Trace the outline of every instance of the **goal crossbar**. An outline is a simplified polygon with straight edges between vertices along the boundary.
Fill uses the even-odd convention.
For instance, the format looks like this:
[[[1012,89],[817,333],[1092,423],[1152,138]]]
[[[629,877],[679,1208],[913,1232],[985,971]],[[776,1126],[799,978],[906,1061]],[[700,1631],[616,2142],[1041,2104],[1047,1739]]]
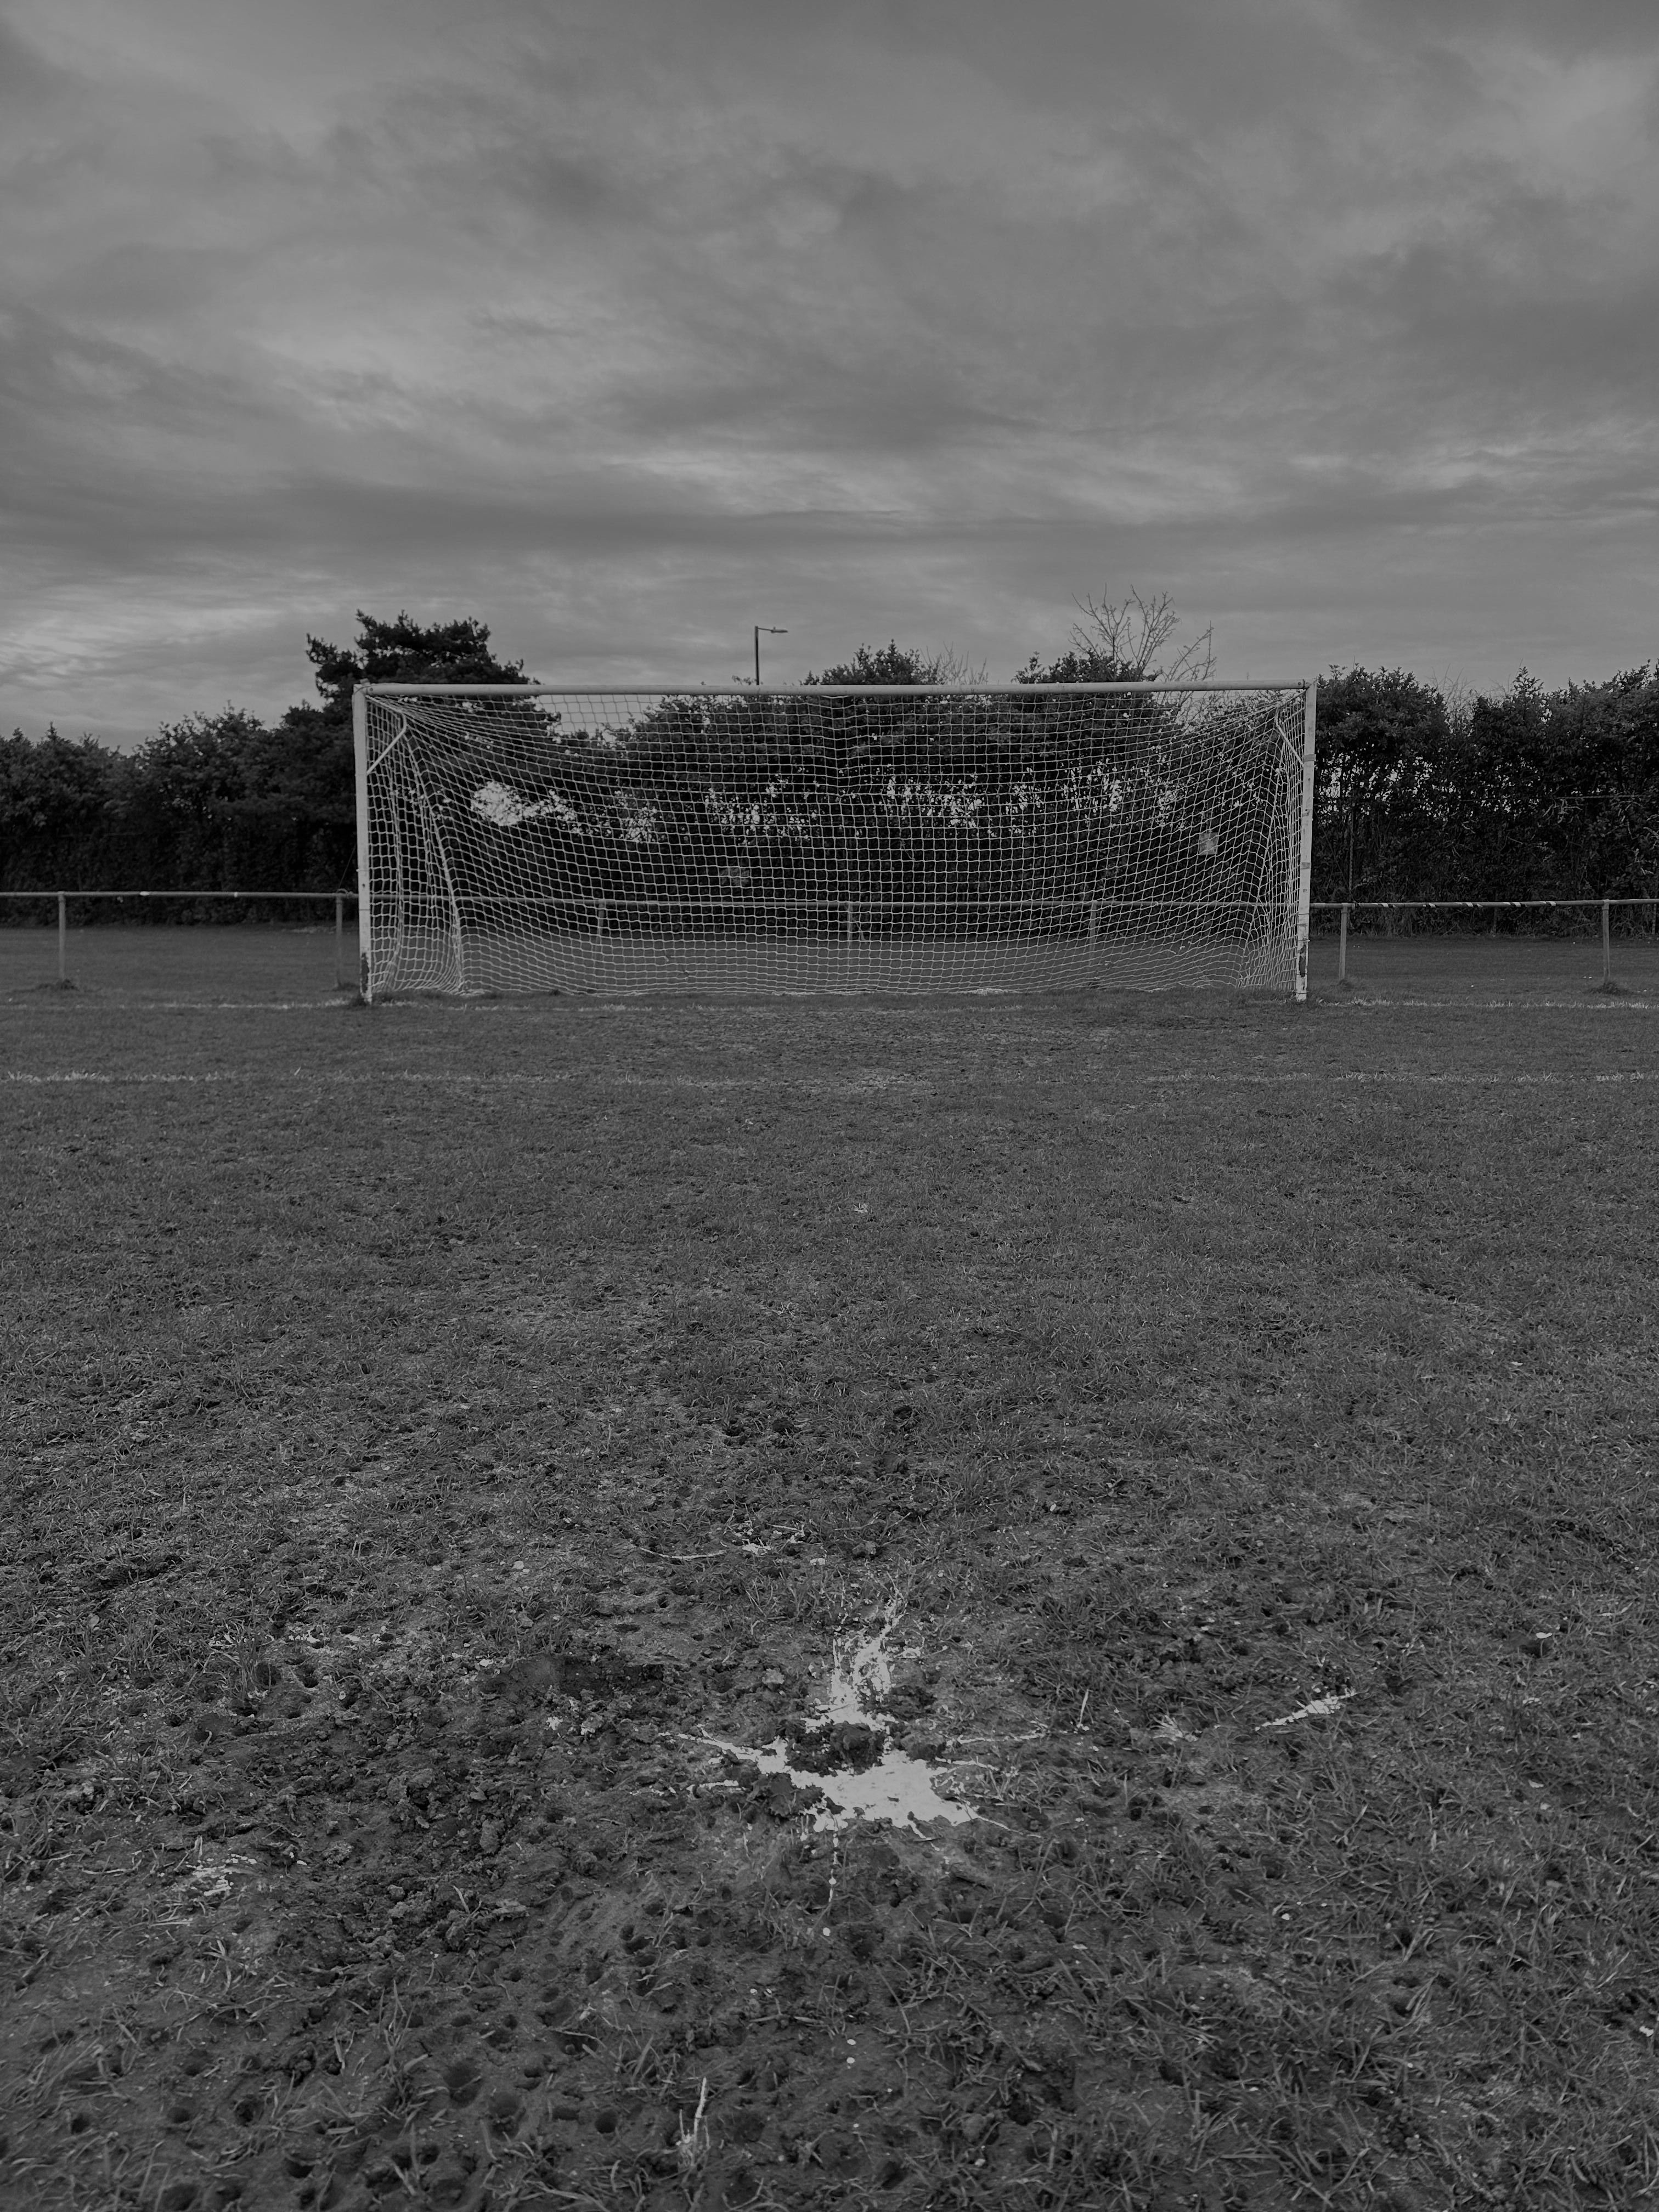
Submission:
[[[1306,995],[1315,686],[1305,683],[733,687],[364,684],[354,693],[363,993],[546,991],[912,992],[1207,984]]]
[[[544,684],[461,685],[369,684],[356,687],[368,697],[553,696],[574,699],[657,697],[763,698],[812,699],[828,696],[863,696],[889,699],[927,696],[971,698],[998,696],[1021,698],[1046,695],[1184,695],[1303,691],[1308,688],[1304,679],[1293,682],[1240,681],[1161,684],[1153,681],[1064,684],[1036,683],[1010,687],[981,685],[889,685],[696,686],[565,687]]]

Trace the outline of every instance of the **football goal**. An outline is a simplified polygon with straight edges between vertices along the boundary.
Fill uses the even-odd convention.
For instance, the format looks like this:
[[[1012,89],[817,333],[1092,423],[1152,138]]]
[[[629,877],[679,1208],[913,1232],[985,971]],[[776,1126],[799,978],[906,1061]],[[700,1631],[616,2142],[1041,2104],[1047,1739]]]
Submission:
[[[363,996],[424,992],[911,993],[1207,984],[1305,996],[1316,695],[1313,685],[1141,684],[568,691],[544,686],[360,686],[354,700]]]

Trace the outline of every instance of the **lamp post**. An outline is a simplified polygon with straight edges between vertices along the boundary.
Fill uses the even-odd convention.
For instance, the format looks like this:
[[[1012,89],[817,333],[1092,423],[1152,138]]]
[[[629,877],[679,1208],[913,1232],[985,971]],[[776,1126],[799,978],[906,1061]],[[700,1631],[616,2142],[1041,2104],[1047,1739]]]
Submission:
[[[760,688],[761,679],[760,638],[763,634],[763,626],[754,625],[754,652],[755,681],[757,688]],[[763,633],[769,635],[787,635],[787,629],[768,627]]]

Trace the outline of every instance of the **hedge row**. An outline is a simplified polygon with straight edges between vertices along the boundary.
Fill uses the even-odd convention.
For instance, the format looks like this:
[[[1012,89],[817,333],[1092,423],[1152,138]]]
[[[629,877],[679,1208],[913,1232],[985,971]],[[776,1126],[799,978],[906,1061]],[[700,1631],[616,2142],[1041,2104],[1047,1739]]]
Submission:
[[[1602,682],[1547,691],[1523,673],[1502,696],[1457,702],[1403,672],[1336,671],[1321,685],[1314,871],[1316,899],[1516,899],[1659,896],[1659,672],[1644,666]],[[137,753],[122,754],[89,737],[0,739],[0,890],[157,888],[329,890],[355,884],[355,803],[349,726],[343,707],[351,678],[379,669],[354,659],[339,668],[325,705],[293,708],[274,728],[234,708],[167,726]],[[520,673],[488,660],[491,678]],[[489,636],[474,624],[467,642]]]

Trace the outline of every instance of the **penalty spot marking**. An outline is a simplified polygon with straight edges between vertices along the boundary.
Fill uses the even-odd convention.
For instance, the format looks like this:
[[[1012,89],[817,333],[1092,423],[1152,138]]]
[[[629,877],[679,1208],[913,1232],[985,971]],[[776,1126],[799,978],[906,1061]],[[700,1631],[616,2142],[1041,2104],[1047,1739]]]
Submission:
[[[958,1826],[975,1819],[974,1809],[941,1793],[931,1765],[890,1745],[870,1765],[826,1772],[791,1764],[787,1738],[763,1747],[747,1747],[711,1736],[702,1741],[769,1774],[784,1774],[795,1788],[815,1796],[810,1816],[814,1830],[838,1832],[859,1818],[918,1829],[939,1820]],[[899,1619],[900,1603],[896,1596],[887,1605],[877,1626],[846,1650],[834,1643],[829,1682],[810,1729],[811,1737],[826,1738],[836,1727],[855,1722],[881,1728],[880,1711],[891,1686],[890,1639]]]
[[[799,1790],[817,1793],[823,1801],[811,1807],[810,1817],[815,1831],[842,1832],[853,1820],[864,1819],[918,1829],[940,1819],[957,1826],[976,1818],[972,1808],[941,1795],[927,1763],[890,1746],[867,1768],[825,1773],[792,1765],[781,1738],[768,1747],[750,1748],[708,1736],[705,1741],[768,1774],[784,1774]]]

